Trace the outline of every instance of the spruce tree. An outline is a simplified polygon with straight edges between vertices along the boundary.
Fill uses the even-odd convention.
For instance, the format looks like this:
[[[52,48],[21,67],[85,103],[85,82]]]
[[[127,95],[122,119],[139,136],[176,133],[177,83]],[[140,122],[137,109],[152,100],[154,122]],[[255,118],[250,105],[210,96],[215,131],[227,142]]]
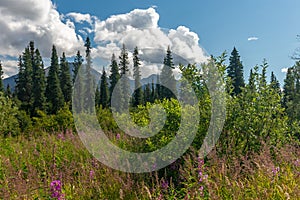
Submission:
[[[255,81],[255,74],[251,68],[248,82],[248,86],[250,90],[250,91],[255,92],[256,88]]]
[[[20,54],[18,64],[19,68],[18,75],[15,81],[16,81],[16,85],[15,89],[16,97],[22,102],[24,101],[25,93],[26,93],[25,86],[26,81],[25,76],[25,67],[23,63],[22,57]]]
[[[0,92],[4,92],[3,78],[3,71],[2,67],[2,63],[0,60]]]
[[[164,65],[160,76],[160,80],[163,86],[161,88],[161,92],[162,98],[168,98],[166,99],[176,98],[177,94],[177,90],[175,77],[174,77],[172,69],[174,69],[174,65],[172,55],[172,51],[171,53],[170,47],[168,47],[166,56],[164,59]]]
[[[12,98],[12,93],[10,87],[10,86],[11,85],[7,84],[6,91],[5,90],[5,95],[10,98]]]
[[[154,102],[156,100],[160,100],[161,98],[161,91],[162,87],[160,83],[160,78],[159,74],[156,75],[157,79],[156,77],[156,84],[155,91]]]
[[[78,51],[74,59],[73,79],[74,88],[74,92],[73,105],[76,107],[72,108],[78,113],[81,113],[83,110],[83,97],[82,99],[84,92],[83,94],[84,84],[83,73],[81,72],[85,71],[83,68],[83,59],[80,53],[80,51]]]
[[[140,60],[138,56],[139,54],[137,46],[134,50],[133,55],[133,71],[134,71],[133,75],[135,82],[135,89],[133,102],[133,106],[136,107],[138,105],[142,105],[143,103],[143,91],[141,85],[141,80],[140,65]]]
[[[113,54],[112,56],[110,68],[110,74],[109,79],[110,83],[109,92],[110,96],[109,97],[111,103],[113,91],[119,97],[120,97],[121,99],[122,95],[121,87],[116,87],[117,84],[120,79],[120,75],[119,70],[118,63],[117,63],[115,55]]]
[[[84,97],[85,101],[83,102],[84,108],[85,111],[89,113],[94,111],[93,103],[92,103],[95,99],[95,94],[94,89],[95,91],[94,84],[94,78],[93,78],[91,70],[92,70],[92,66],[91,49],[92,49],[90,39],[88,36],[85,42],[86,52],[86,59],[85,76],[84,87],[85,85]]]
[[[126,48],[124,44],[123,44],[119,58],[119,66],[120,74],[122,79],[120,80],[122,81],[121,84],[122,95],[120,99],[120,109],[123,110],[128,108],[128,105],[130,97],[130,85],[128,75],[129,77],[129,66],[128,53]]]
[[[23,90],[24,88],[24,94],[22,103],[21,108],[30,113],[31,109],[32,109],[33,97],[33,72],[31,55],[29,47],[27,47],[26,49],[25,47],[25,52],[23,54],[23,58],[22,56],[24,68],[24,85]]]
[[[60,60],[60,77],[59,75],[60,80],[60,84],[62,92],[64,97],[64,101],[67,103],[69,103],[71,102],[72,94],[71,74],[70,73],[69,65],[66,59],[66,58],[64,51]]]
[[[284,92],[283,99],[283,106],[287,109],[292,102],[294,98],[295,94],[295,88],[294,79],[293,68],[288,68],[288,69],[285,80],[284,79],[283,94]]]
[[[238,52],[235,47],[234,48],[229,59],[230,63],[227,70],[228,77],[230,77],[232,82],[233,90],[233,94],[231,95],[237,95],[241,93],[241,88],[245,86],[243,74],[243,66],[240,60],[240,57]]]
[[[64,99],[60,85],[59,77],[59,68],[58,57],[56,49],[57,48],[53,45],[52,51],[51,62],[47,79],[46,93],[46,97],[49,105],[49,113],[52,114],[56,114],[59,109],[63,107],[64,103]]]
[[[150,83],[148,83],[145,88],[144,91],[144,100],[145,106],[147,102],[151,102],[151,90]]]
[[[273,71],[271,73],[271,79],[270,84],[272,89],[280,95],[281,95],[280,83],[279,82],[276,77]]]
[[[100,94],[100,104],[101,104],[103,108],[107,108],[109,105],[109,93],[108,84],[107,75],[105,70],[103,67],[103,72],[101,77]]]
[[[78,51],[74,59],[74,64],[73,75],[73,79],[72,77],[73,84],[75,83],[77,76],[82,65],[84,60],[83,59],[80,53],[80,51]]]
[[[98,108],[99,107],[101,103],[100,102],[100,89],[98,85],[97,85],[95,93],[95,104]]]
[[[46,82],[44,69],[44,65],[42,59],[42,58],[38,49],[36,49],[34,54],[33,63],[33,102],[32,115],[37,110],[45,111],[46,107],[46,96],[45,98]]]

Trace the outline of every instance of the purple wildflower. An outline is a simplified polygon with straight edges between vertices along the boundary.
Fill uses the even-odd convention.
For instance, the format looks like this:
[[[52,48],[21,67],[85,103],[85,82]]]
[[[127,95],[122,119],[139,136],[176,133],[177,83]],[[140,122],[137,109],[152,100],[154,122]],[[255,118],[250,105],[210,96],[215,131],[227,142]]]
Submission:
[[[280,169],[280,167],[276,167],[275,169],[274,166],[272,170],[273,176],[279,175]]]
[[[167,190],[169,186],[168,181],[164,181],[163,179],[161,186],[163,190]]]
[[[60,180],[55,180],[51,182],[50,185],[51,197],[53,198],[57,198],[59,200],[63,200],[64,198],[64,194],[62,194],[62,185]]]
[[[116,139],[119,140],[120,140],[120,136],[121,137],[119,133],[116,135]]]
[[[89,175],[90,179],[93,179],[94,175],[94,171],[92,170],[90,170]]]

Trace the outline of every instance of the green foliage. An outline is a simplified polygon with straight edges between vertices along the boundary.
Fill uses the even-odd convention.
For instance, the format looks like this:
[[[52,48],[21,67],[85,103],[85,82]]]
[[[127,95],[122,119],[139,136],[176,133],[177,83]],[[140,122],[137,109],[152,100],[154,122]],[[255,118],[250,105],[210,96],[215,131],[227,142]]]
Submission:
[[[34,129],[39,130],[43,130],[49,132],[53,132],[64,131],[64,132],[69,129],[70,130],[74,129],[73,115],[72,114],[69,109],[69,105],[65,104],[55,115],[47,115],[45,112],[41,111],[37,111],[37,116],[33,117]]]
[[[101,75],[100,89],[100,93],[99,97],[100,103],[101,104],[103,108],[108,108],[109,104],[109,92],[107,76],[105,69],[103,69],[102,76]]]
[[[235,47],[234,48],[229,59],[230,63],[227,69],[227,73],[229,78],[231,78],[233,88],[232,95],[237,95],[241,93],[241,88],[244,87],[245,83],[244,84],[243,70],[243,66],[240,60],[240,57],[238,52]]]
[[[57,53],[56,48],[53,44],[52,52],[50,70],[49,68],[49,73],[47,78],[46,95],[47,100],[49,105],[48,108],[48,112],[51,114],[56,114],[59,109],[63,107],[64,101],[64,99],[62,91],[60,86],[59,75],[59,66]]]
[[[227,118],[221,139],[219,143],[222,147],[221,149],[237,155],[241,153],[244,154],[248,152],[256,151],[256,152],[260,151],[262,144],[266,143],[271,146],[279,146],[285,142],[288,137],[287,134],[287,119],[284,113],[284,110],[281,106],[281,100],[278,92],[273,89],[271,85],[266,85],[264,74],[264,69],[261,75],[258,72],[257,66],[252,74],[250,83],[244,88],[238,97],[229,97],[228,102]]]
[[[85,42],[86,52],[86,64],[84,76],[84,91],[83,93],[85,101],[83,103],[84,110],[87,112],[92,112],[94,109],[92,101],[93,102],[95,98],[94,92],[96,87],[95,88],[94,78],[91,72],[92,67],[91,48],[92,48],[91,45],[90,39],[88,36]]]
[[[170,47],[168,47],[166,56],[164,59],[164,66],[161,73],[160,77],[160,81],[163,86],[161,88],[161,94],[160,98],[162,99],[165,98],[169,99],[171,98],[175,98],[177,95],[177,91],[176,82],[172,69],[174,69],[174,65],[172,55],[172,51],[171,53]]]
[[[38,49],[36,49],[34,56],[33,75],[33,99],[32,114],[35,114],[36,110],[40,110],[45,111],[46,109],[46,96],[45,98],[46,82],[44,69],[44,65],[42,59],[42,58]]]
[[[64,98],[65,103],[70,103],[71,101],[72,93],[71,76],[70,72],[69,65],[66,59],[65,53],[63,53],[63,54],[60,61],[60,72],[59,76],[60,80],[60,85]]]
[[[83,91],[84,87],[83,85],[84,81],[83,77],[83,73],[79,73],[83,71],[83,65],[82,67],[83,61],[83,59],[80,53],[80,51],[78,51],[74,59],[73,81],[74,87],[77,90],[74,90],[73,95],[74,99],[73,100],[73,105],[75,105],[76,106],[72,108],[78,113],[82,112],[83,106],[83,98],[79,98],[83,96]],[[76,84],[75,82],[76,80]]]
[[[18,109],[8,97],[5,97],[3,93],[1,91],[0,94],[0,133],[2,136],[6,136],[10,135],[14,136],[19,134],[19,125],[17,117],[18,113]]]
[[[120,85],[121,91],[119,101],[119,106],[120,110],[124,110],[128,109],[128,107],[131,91],[130,91],[129,74],[129,67],[128,52],[124,44],[123,44],[119,58],[119,67],[121,78],[121,87]]]
[[[135,91],[133,95],[133,106],[136,107],[143,104],[143,91],[141,86],[141,82],[140,65],[141,65],[140,62],[138,49],[137,46],[134,50],[133,57],[133,75],[135,82]]]

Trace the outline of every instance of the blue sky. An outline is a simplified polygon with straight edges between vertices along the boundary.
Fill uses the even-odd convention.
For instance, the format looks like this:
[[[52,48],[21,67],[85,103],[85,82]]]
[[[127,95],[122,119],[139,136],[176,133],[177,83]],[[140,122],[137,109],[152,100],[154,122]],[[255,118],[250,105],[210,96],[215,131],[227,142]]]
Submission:
[[[269,71],[274,71],[280,80],[282,81],[285,75],[280,69],[291,66],[295,62],[289,58],[298,46],[300,46],[296,38],[297,34],[300,34],[300,14],[299,10],[300,6],[300,1],[296,0],[281,1],[267,0],[240,1],[234,0],[221,1],[213,0],[208,1],[194,0],[181,1],[167,0],[160,1],[138,0],[107,1],[91,0],[85,1],[79,0],[55,0],[58,10],[63,13],[67,13],[72,11],[86,13],[90,13],[97,16],[101,19],[105,19],[113,14],[126,13],[136,8],[148,8],[154,5],[157,6],[156,11],[160,14],[159,26],[166,28],[175,28],[180,25],[184,25],[200,36],[200,45],[205,48],[208,54],[219,55],[225,50],[230,53],[234,45],[239,50],[247,75],[250,68],[257,64],[260,64],[265,57],[270,64]],[[247,41],[249,37],[257,37],[258,40]]]
[[[221,1],[213,0],[206,1],[200,0],[189,0],[185,1],[163,0],[158,1],[142,0],[123,0],[119,1],[113,0],[109,1],[91,0],[84,1],[80,0],[51,0],[56,6],[55,11],[60,15],[66,15],[72,12],[92,15],[97,17],[99,21],[104,21],[112,15],[115,15],[128,13],[137,8],[142,9],[147,9],[153,6],[159,15],[158,27],[176,30],[178,26],[188,27],[190,32],[195,32],[200,38],[199,44],[210,54],[219,55],[226,50],[229,54],[235,45],[240,53],[244,68],[246,81],[250,68],[257,64],[261,64],[263,59],[266,58],[270,65],[269,72],[273,71],[282,83],[285,75],[281,70],[294,64],[290,57],[296,48],[300,46],[300,42],[298,42],[296,37],[300,32],[300,28],[299,24],[300,18],[300,0],[294,0],[282,1],[266,0],[238,1],[234,0]],[[75,37],[71,30],[67,29],[60,24],[61,28],[53,29],[51,33],[44,37],[39,34],[30,32],[23,38],[46,42],[44,38],[49,39],[48,46],[51,42],[56,43],[68,44],[77,38]],[[66,38],[58,40],[55,34],[61,30],[65,30],[73,39]],[[18,44],[22,50],[26,39],[8,44],[15,48]],[[24,10],[24,16],[30,16],[31,8],[34,12],[34,6],[29,5]],[[74,23],[76,35],[80,29],[87,24],[84,23]],[[10,4],[17,4],[18,1],[3,0],[4,7]],[[6,54],[0,50],[0,55],[5,58],[9,58],[16,54],[10,53]],[[39,4],[46,4],[50,0],[32,0]],[[40,10],[47,13],[49,9],[43,8],[48,6],[39,5]],[[17,6],[10,7],[16,13],[22,13],[22,10],[16,12]],[[0,38],[3,41],[8,41],[7,37]],[[41,50],[45,55],[49,55],[49,52]],[[75,45],[70,51],[77,48],[79,45]],[[255,40],[247,40],[251,37],[257,38]],[[52,19],[46,22],[54,23]],[[41,28],[47,30],[49,26]],[[56,18],[55,24],[59,23]],[[58,44],[58,50],[61,46]],[[43,16],[42,12],[39,17]],[[19,6],[21,10],[23,6]]]

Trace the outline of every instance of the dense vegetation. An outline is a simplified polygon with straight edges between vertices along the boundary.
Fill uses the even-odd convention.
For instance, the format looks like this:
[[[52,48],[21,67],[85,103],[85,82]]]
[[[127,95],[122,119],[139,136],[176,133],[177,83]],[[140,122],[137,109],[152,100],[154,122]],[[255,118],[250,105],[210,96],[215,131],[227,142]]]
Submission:
[[[229,65],[225,65],[226,53],[218,57],[211,57],[209,62],[214,64],[222,80],[214,86],[220,87],[224,84],[225,90],[226,120],[219,141],[213,150],[205,158],[199,157],[199,151],[210,123],[213,98],[209,92],[206,73],[209,66],[203,63],[200,70],[195,64],[174,66],[171,49],[167,48],[163,69],[156,82],[149,83],[145,86],[141,85],[141,66],[138,47],[134,49],[132,62],[128,59],[128,51],[124,44],[119,59],[112,55],[109,77],[104,68],[99,82],[92,74],[91,44],[88,37],[85,44],[86,54],[84,60],[79,50],[74,58],[74,68],[71,74],[65,53],[59,60],[55,46],[52,47],[51,64],[47,74],[45,74],[43,60],[38,50],[31,41],[19,58],[19,70],[16,89],[12,92],[9,87],[3,88],[2,78],[0,83],[0,197],[4,199],[298,199],[300,195],[300,153],[299,149],[300,129],[300,62],[289,68],[282,90],[275,74],[271,73],[271,81],[267,80],[268,63],[264,60],[262,64],[251,69],[248,82],[244,80],[243,67],[238,50],[234,48],[229,59]],[[199,102],[200,119],[197,125],[197,134],[189,150],[179,159],[169,166],[151,173],[137,174],[126,173],[111,169],[98,162],[86,149],[80,140],[74,125],[72,110],[81,113],[96,111],[99,123],[106,134],[115,145],[134,152],[151,152],[165,146],[175,137],[180,125],[181,116],[185,113],[192,113],[196,111],[189,107],[181,107],[180,102],[190,100],[188,84],[192,85]],[[111,98],[114,92],[119,94],[119,118],[126,117],[121,111],[129,108],[133,122],[144,127],[150,123],[149,110],[155,104],[160,104],[167,113],[165,124],[158,134],[147,139],[140,139],[129,136],[118,127],[111,110]],[[133,67],[135,90],[130,99],[130,108],[126,107],[126,98],[130,97],[128,76],[131,62]],[[178,66],[183,76],[179,88],[171,70]],[[74,96],[85,96],[95,101],[95,108],[81,99],[71,97],[75,86]],[[160,113],[151,113],[151,117],[159,118]],[[116,87],[119,80],[124,81],[121,87]],[[0,62],[0,76],[3,69]]]

